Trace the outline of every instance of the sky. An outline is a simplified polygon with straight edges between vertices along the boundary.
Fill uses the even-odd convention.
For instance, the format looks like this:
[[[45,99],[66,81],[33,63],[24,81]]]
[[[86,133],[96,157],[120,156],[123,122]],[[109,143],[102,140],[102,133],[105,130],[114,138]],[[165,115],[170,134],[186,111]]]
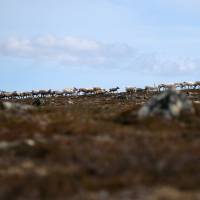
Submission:
[[[0,0],[0,90],[19,91],[38,89],[62,89],[68,87],[87,87],[100,86],[106,88],[117,86],[123,88],[127,86],[131,86],[142,87],[146,85],[156,85],[160,83],[169,83],[181,81],[196,81],[200,79],[200,4],[200,0],[139,0],[37,0]]]

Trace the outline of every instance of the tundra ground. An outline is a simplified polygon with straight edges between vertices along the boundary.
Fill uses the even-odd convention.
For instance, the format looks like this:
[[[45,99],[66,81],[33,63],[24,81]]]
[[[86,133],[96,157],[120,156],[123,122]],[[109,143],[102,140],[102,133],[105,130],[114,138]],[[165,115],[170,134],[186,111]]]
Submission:
[[[0,199],[13,199],[28,200],[43,199],[96,200],[153,200],[200,199],[200,103],[200,91],[196,90],[184,91],[194,103],[196,112],[192,115],[185,115],[173,120],[167,120],[156,117],[140,121],[134,114],[153,94],[140,93],[129,95],[123,93],[108,95],[97,95],[73,97],[53,97],[45,99],[44,105],[30,111],[0,111]],[[21,100],[17,99],[9,101],[28,104],[32,104],[32,99]]]

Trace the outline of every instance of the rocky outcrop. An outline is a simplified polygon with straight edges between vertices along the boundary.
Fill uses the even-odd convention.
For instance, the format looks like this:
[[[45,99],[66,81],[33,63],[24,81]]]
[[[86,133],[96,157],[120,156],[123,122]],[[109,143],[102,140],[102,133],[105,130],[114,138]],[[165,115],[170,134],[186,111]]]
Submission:
[[[194,111],[194,109],[191,101],[183,94],[181,94],[173,90],[169,90],[165,92],[164,92],[159,95],[152,97],[138,112],[139,119],[140,118],[144,118],[154,116],[161,116],[165,118],[171,119],[172,118],[177,117],[183,113],[193,113]]]

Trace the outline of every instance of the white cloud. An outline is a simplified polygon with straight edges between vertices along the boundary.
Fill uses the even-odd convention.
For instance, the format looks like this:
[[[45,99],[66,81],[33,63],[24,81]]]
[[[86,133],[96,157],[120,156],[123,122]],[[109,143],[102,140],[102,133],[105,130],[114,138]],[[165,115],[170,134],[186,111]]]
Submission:
[[[76,51],[95,51],[99,49],[101,45],[95,41],[82,39],[78,38],[70,37],[65,37],[63,40],[64,46],[65,48],[72,49]]]
[[[100,42],[93,40],[85,39],[74,37],[66,37],[60,38],[51,35],[30,39],[23,39],[11,38],[5,41],[0,43],[0,53],[1,55],[21,57],[25,57],[29,59],[39,59],[50,60],[71,65],[100,65],[98,64],[106,65],[113,62],[117,59],[117,60],[125,58],[132,52],[132,48],[126,45],[118,44],[104,44]]]
[[[163,74],[182,74],[193,73],[199,71],[200,73],[199,63],[199,59],[185,58],[162,58],[157,55],[153,53],[152,54],[141,52],[126,44],[106,44],[93,40],[86,39],[74,37],[69,37],[69,36],[61,38],[50,35],[29,39],[23,39],[11,38],[3,42],[0,42],[0,56],[7,56],[25,58],[35,60],[42,60],[46,62],[56,62],[68,67],[78,66],[83,67],[101,67],[105,67],[113,69],[117,69],[132,70],[136,72],[148,73]]]
[[[10,38],[10,39],[5,42],[3,42],[0,46],[1,50],[1,54],[2,53],[6,55],[12,55],[21,56],[25,55],[30,54],[30,53],[33,49],[33,48],[30,41],[28,40],[18,40],[15,38]]]
[[[56,47],[57,43],[57,40],[54,36],[50,35],[46,35],[48,36],[36,38],[35,40],[35,44],[38,45],[42,46],[43,47]]]

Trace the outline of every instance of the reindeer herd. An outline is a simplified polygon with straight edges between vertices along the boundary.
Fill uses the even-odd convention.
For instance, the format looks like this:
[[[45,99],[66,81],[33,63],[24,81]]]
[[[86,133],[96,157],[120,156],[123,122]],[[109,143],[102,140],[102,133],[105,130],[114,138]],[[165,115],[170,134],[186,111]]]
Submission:
[[[66,88],[61,91],[59,90],[50,90],[52,89],[46,90],[34,90],[27,92],[18,92],[16,91],[12,92],[0,91],[0,99],[16,99],[35,98],[53,97],[64,96],[71,96],[88,95],[109,94],[116,93],[120,89],[119,87],[111,88],[108,90],[99,87],[87,88],[77,88],[73,87],[75,88]],[[157,86],[151,87],[153,86],[145,86],[144,88],[130,87],[126,87],[124,91],[128,94],[133,94],[137,92],[147,92],[145,93],[154,92],[159,92],[171,89],[175,90],[194,89],[200,89],[200,81],[197,81],[193,83],[191,82],[185,82],[170,84],[161,84]]]
[[[16,91],[12,92],[0,91],[0,99],[15,99],[36,98],[52,97],[65,96],[76,96],[83,95],[100,94],[113,93],[118,91],[119,87],[109,89],[109,91],[106,90],[99,87],[87,88],[80,88],[78,89],[74,87],[75,88],[66,88],[61,91],[59,90],[50,90],[52,89],[46,90],[34,90],[26,92],[18,92]]]

